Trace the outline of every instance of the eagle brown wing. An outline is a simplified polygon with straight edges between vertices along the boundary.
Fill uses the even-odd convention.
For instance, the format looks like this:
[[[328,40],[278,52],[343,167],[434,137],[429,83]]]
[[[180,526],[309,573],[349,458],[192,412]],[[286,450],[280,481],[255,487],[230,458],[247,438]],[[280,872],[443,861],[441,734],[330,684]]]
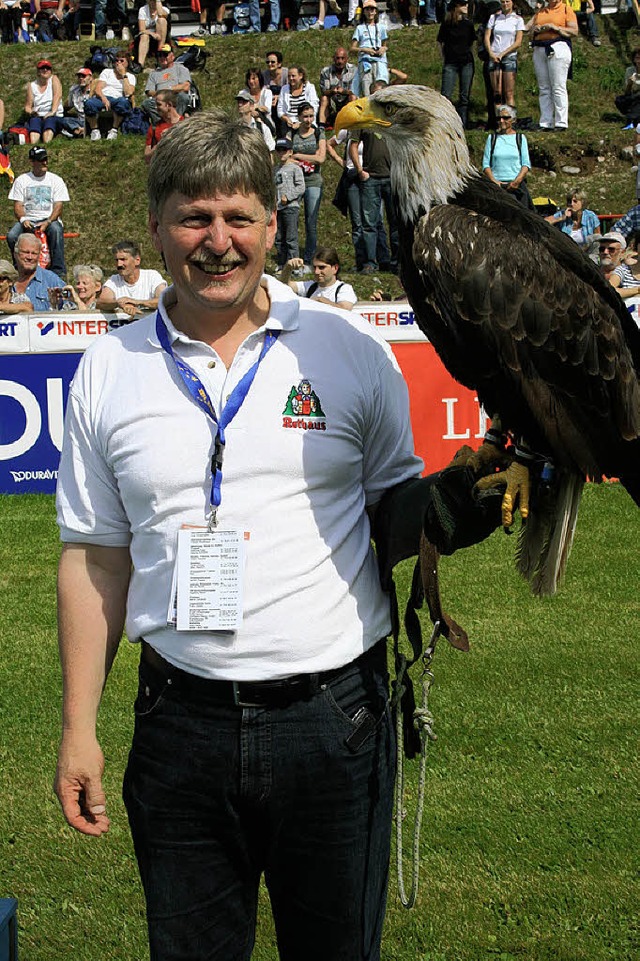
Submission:
[[[403,280],[418,322],[455,378],[475,390],[488,414],[500,413],[504,425],[525,438],[531,446],[562,464],[592,476],[630,471],[639,476],[640,396],[632,330],[637,331],[620,298],[575,243],[535,215],[499,203],[480,187],[473,209],[463,195],[447,205],[437,206],[415,226],[411,257],[403,257]],[[485,212],[487,196],[500,211],[497,217]]]

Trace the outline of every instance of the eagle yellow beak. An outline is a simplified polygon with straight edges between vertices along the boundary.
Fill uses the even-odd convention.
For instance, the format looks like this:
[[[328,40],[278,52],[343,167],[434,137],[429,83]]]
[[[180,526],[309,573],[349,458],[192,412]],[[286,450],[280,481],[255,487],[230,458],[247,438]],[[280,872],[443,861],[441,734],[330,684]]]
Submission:
[[[343,129],[366,129],[384,126],[391,126],[391,122],[385,118],[379,106],[373,101],[366,97],[351,102],[344,106],[337,115],[334,124],[334,129],[336,134]]]

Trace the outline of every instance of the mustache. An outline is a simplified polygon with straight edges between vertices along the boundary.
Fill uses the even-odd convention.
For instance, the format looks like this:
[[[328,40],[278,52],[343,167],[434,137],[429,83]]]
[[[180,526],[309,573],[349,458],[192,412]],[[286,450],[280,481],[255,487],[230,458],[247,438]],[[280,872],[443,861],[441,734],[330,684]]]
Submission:
[[[231,268],[241,265],[245,263],[245,258],[241,258],[237,256],[231,257],[227,255],[219,256],[209,253],[201,252],[195,254],[189,258],[189,262],[197,267],[202,267]]]

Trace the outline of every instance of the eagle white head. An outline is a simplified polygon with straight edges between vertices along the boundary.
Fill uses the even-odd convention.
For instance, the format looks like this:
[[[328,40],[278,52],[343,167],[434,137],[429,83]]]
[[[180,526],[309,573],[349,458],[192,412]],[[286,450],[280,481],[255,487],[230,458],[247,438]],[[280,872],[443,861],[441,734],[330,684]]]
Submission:
[[[391,180],[401,217],[408,221],[415,221],[435,204],[442,204],[464,187],[467,181],[478,173],[471,164],[461,121],[453,104],[430,87],[413,85],[388,86],[368,97],[351,102],[341,109],[336,119],[335,130],[370,130],[383,137],[388,143],[391,159]]]

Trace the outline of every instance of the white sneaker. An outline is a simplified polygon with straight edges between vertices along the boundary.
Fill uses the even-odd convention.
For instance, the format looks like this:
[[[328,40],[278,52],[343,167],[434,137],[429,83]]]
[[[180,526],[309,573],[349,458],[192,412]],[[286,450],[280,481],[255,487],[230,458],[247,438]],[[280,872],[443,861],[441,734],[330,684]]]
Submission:
[[[129,28],[126,26],[122,28],[121,37],[122,41],[126,42],[130,42],[132,40],[132,36]]]
[[[102,139],[100,131],[96,127],[96,129],[91,130],[90,136],[90,140],[93,141],[98,141]]]
[[[201,37],[205,37],[209,35],[209,31],[206,26],[202,25],[195,31],[195,36]]]
[[[324,23],[319,21],[320,20],[316,20],[311,26],[310,29],[315,30],[324,30]]]
[[[111,141],[117,139],[118,135],[118,130],[114,128],[111,128],[108,132],[106,136],[106,140]]]
[[[419,26],[418,22],[416,18],[412,18],[410,22],[409,26],[414,28]]]

